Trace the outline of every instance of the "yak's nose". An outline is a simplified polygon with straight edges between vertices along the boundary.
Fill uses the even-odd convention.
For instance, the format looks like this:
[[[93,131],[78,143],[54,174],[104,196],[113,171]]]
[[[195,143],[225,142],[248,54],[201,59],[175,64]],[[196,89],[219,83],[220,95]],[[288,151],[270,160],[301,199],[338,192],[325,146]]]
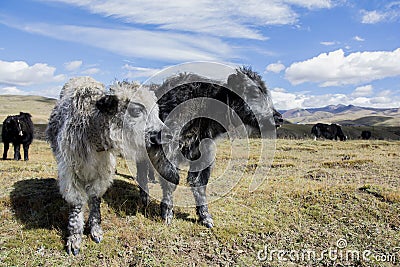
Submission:
[[[168,143],[172,140],[173,136],[171,135],[167,129],[165,129],[161,131],[151,131],[149,135],[149,139],[151,144],[160,145],[166,144]]]

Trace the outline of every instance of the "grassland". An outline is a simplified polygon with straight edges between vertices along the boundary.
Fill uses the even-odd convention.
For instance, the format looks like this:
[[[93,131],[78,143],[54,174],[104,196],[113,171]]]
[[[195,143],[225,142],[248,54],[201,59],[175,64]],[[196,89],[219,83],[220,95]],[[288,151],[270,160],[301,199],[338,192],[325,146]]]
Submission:
[[[50,113],[56,103],[56,99],[49,98],[38,96],[32,96],[10,95],[0,95],[0,122],[3,122],[8,115],[12,115],[19,114],[21,111],[30,113],[32,116],[32,121],[36,124],[47,124]]]
[[[56,183],[57,169],[48,144],[36,140],[31,149],[31,158],[30,162],[0,161],[0,266],[335,266],[398,266],[400,259],[400,141],[355,141],[344,142],[278,139],[273,163],[265,181],[256,191],[250,193],[246,182],[254,170],[254,163],[235,159],[238,172],[246,174],[244,179],[223,198],[211,204],[210,209],[214,217],[215,228],[207,229],[197,223],[194,208],[177,208],[173,224],[167,227],[159,218],[158,202],[153,199],[146,209],[138,205],[139,191],[135,181],[129,178],[129,172],[125,161],[120,160],[114,184],[105,195],[101,208],[103,219],[104,240],[99,244],[94,244],[86,234],[81,252],[77,257],[67,255],[64,248],[68,207],[58,192]],[[217,158],[214,175],[218,175],[229,160],[227,143],[223,141],[218,145]],[[343,257],[347,251],[367,252],[367,260]],[[315,259],[307,260],[294,257],[305,250],[317,252]],[[285,261],[279,261],[277,252],[269,259],[262,258],[273,250],[287,251]],[[333,249],[338,253],[329,258],[327,254],[319,254]],[[337,248],[337,242],[347,241],[346,247]],[[383,255],[387,256],[386,262],[381,261]]]

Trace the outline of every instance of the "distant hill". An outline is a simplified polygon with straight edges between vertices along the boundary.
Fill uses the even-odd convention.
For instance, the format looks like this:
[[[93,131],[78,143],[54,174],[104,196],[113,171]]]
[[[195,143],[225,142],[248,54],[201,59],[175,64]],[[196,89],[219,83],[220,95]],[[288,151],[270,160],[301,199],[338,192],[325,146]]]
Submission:
[[[295,109],[281,111],[284,119],[290,122],[300,124],[311,124],[319,122],[331,123],[335,122],[343,125],[356,126],[400,126],[400,108],[390,108],[382,109],[376,108],[362,107],[351,105],[329,105],[321,108]]]
[[[49,116],[57,100],[52,98],[48,98],[40,96],[32,96],[10,95],[0,95],[0,125],[8,115],[12,115],[19,114],[19,112],[27,112],[31,114],[34,124],[47,124]]]
[[[278,136],[284,138],[311,138],[310,132],[312,125],[317,122],[324,122],[328,123],[335,122],[344,126],[345,133],[350,139],[358,139],[362,130],[370,130],[373,134],[373,139],[385,139],[400,140],[400,108],[383,109],[367,108],[363,107],[339,105],[335,106],[330,105],[322,108],[300,109],[294,109],[285,111],[281,111],[284,119],[284,124],[277,132]],[[8,115],[17,114],[21,111],[31,113],[35,127],[35,135],[37,139],[44,139],[44,132],[50,114],[57,100],[56,99],[37,96],[0,95],[0,130],[1,124]]]

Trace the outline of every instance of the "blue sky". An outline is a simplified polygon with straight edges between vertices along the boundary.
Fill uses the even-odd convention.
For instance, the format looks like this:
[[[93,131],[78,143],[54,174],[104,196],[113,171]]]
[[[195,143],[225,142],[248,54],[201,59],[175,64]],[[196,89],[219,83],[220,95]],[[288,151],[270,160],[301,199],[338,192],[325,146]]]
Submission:
[[[246,1],[176,0],[172,1],[138,0],[125,1],[121,0],[1,0],[0,8],[0,94],[27,94],[57,97],[62,86],[70,77],[88,75],[107,85],[118,79],[136,80],[142,82],[164,67],[191,61],[210,61],[238,65],[249,65],[262,75],[272,93],[273,101],[278,109],[317,107],[333,104],[350,104],[373,107],[400,107],[400,1],[369,0],[252,0]]]

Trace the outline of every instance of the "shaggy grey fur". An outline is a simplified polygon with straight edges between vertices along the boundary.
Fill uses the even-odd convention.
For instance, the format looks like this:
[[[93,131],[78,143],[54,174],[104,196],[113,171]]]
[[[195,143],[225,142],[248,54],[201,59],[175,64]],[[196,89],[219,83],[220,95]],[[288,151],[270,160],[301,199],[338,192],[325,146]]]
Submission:
[[[57,103],[51,114],[46,132],[47,138],[50,143],[58,165],[59,188],[62,195],[71,207],[69,215],[68,226],[69,233],[66,244],[67,252],[75,255],[79,253],[84,226],[84,208],[88,202],[90,211],[88,221],[88,225],[92,239],[96,242],[100,242],[103,234],[100,224],[101,220],[100,206],[101,198],[111,184],[116,164],[116,156],[125,151],[129,151],[131,155],[139,159],[146,153],[138,150],[145,150],[144,135],[146,140],[153,139],[150,135],[155,133],[157,136],[163,125],[158,116],[155,94],[145,89],[138,91],[129,83],[115,83],[107,95],[104,85],[89,77],[80,77],[72,79],[64,85]],[[123,130],[129,137],[129,149],[123,150]],[[123,125],[128,126],[123,129]]]

